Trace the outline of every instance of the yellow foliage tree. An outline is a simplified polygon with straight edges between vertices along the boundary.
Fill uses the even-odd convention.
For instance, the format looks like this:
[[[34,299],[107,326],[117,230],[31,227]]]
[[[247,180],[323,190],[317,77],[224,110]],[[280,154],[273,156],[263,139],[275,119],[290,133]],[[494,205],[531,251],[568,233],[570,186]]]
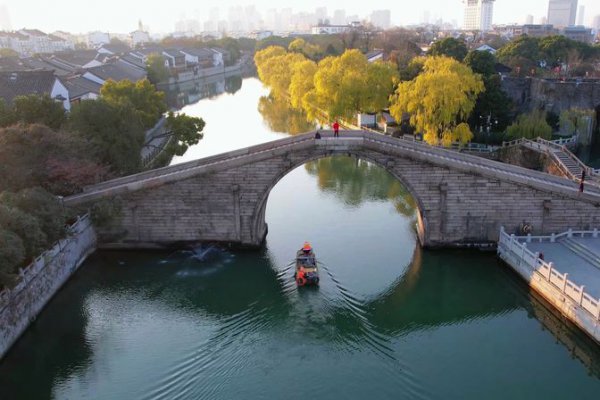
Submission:
[[[393,90],[393,86],[397,78],[397,71],[392,63],[369,63],[364,55],[357,50],[347,50],[341,57],[328,57],[321,61],[314,76],[314,87],[304,98],[308,114],[316,116],[325,112],[329,118],[341,117],[351,119],[356,112],[376,112],[387,107],[389,95]]]
[[[290,84],[288,89],[290,98],[290,102],[293,108],[298,109],[302,109],[305,103],[305,97],[314,87],[314,76],[317,70],[317,64],[309,60],[303,60],[305,61],[298,62],[292,65],[292,72]]]
[[[255,53],[254,59],[257,69],[258,75],[261,81],[266,84],[265,79],[269,74],[269,71],[266,70],[265,65],[266,61],[274,57],[285,55],[286,51],[283,47],[279,46],[270,46],[266,48]]]
[[[390,100],[390,112],[398,122],[406,112],[410,115],[410,122],[418,132],[423,133],[425,141],[430,144],[447,146],[456,141],[466,143],[472,139],[473,135],[469,127],[465,122],[474,108],[477,97],[484,89],[484,84],[480,76],[476,74],[467,66],[451,58],[443,56],[439,57],[428,57],[423,60],[423,72],[411,81],[401,82]]]

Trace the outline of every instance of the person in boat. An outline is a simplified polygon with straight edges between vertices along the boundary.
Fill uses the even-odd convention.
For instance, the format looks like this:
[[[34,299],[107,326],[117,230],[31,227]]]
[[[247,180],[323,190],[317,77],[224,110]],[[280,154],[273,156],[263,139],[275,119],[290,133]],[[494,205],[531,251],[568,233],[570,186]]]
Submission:
[[[306,255],[308,255],[312,252],[312,248],[309,242],[305,242],[302,248],[302,252]]]

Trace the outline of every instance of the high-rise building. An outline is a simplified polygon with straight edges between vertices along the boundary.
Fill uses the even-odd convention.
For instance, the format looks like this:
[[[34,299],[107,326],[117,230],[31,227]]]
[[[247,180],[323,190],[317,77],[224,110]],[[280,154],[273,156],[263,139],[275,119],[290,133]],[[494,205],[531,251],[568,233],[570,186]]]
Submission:
[[[370,21],[374,26],[383,29],[389,29],[391,22],[391,14],[390,10],[376,10],[371,13]]]
[[[338,9],[334,11],[332,23],[334,25],[345,25],[346,23],[346,12],[347,11]]]
[[[585,25],[584,19],[585,15],[585,6],[580,4],[577,16],[577,25],[581,26]]]
[[[597,32],[599,32],[600,30],[600,15],[596,15],[593,20],[592,24],[592,28]]]
[[[571,26],[575,25],[576,20],[577,6],[578,0],[549,0],[548,15],[547,23],[555,26],[556,27],[564,27]]]
[[[533,15],[530,15],[530,14],[526,16],[525,20],[525,24],[528,25],[532,25],[534,21],[534,19]]]
[[[465,5],[463,29],[468,30],[474,30],[487,31],[492,28],[493,14],[493,2],[496,0],[464,0]]]
[[[4,30],[8,31],[12,30],[11,22],[10,19],[10,15],[6,5],[0,5],[0,30]]]

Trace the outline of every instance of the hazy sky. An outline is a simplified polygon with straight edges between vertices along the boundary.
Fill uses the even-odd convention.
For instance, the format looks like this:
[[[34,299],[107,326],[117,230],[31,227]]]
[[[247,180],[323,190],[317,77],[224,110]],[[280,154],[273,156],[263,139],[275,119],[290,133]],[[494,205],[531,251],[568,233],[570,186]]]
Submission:
[[[326,4],[329,16],[336,9],[345,9],[347,15],[357,14],[362,18],[366,17],[375,9],[390,9],[393,24],[402,25],[421,22],[425,11],[429,11],[432,22],[436,16],[450,22],[454,19],[460,26],[462,22],[463,6],[461,0],[374,0],[366,1],[330,0],[326,2],[322,0],[302,0],[302,2],[289,0],[255,0],[251,1],[229,0],[104,0],[100,1],[70,0],[0,0],[0,5],[4,4],[9,11],[12,29],[29,28],[37,28],[49,32],[57,30],[69,31],[74,33],[98,30],[123,33],[135,30],[139,19],[155,33],[172,31],[177,20],[184,18],[198,18],[203,21],[208,18],[209,10],[214,7],[220,7],[220,19],[226,19],[229,7],[238,5],[243,6],[254,4],[259,11],[263,12],[271,8],[291,7],[294,11],[311,11]],[[547,14],[548,0],[496,0],[494,8],[494,23],[523,23],[527,14],[534,15],[534,22],[539,23],[539,18]],[[590,25],[594,16],[600,14],[600,0],[580,0],[579,5],[585,5],[585,25]]]

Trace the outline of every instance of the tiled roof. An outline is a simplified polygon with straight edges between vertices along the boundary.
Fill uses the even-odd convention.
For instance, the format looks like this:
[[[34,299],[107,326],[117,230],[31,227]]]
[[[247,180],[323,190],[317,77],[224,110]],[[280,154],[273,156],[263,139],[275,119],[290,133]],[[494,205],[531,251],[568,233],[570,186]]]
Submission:
[[[9,71],[9,72],[18,71],[30,70],[31,68],[26,65],[24,62],[17,57],[0,57],[0,72],[4,72]]]
[[[112,43],[108,44],[105,44],[100,47],[114,54],[121,54],[128,53],[132,49],[128,46],[123,44],[119,44]]]
[[[210,50],[212,49],[204,48],[185,48],[181,51],[192,56],[198,57],[201,58],[212,58],[214,53]]]
[[[23,29],[19,31],[30,36],[34,36],[43,37],[48,35],[37,29]]]
[[[40,95],[45,94],[50,94],[56,79],[54,75],[53,71],[17,71],[15,72],[0,72],[0,98],[4,99],[6,103],[12,103],[13,99],[18,96],[36,94]]]
[[[71,101],[76,100],[81,97],[89,93],[100,94],[101,85],[97,83],[78,75],[60,81],[62,81],[69,92],[69,96]]]
[[[135,82],[142,80],[146,77],[146,72],[137,68],[128,65],[123,62],[114,62],[116,63],[107,64],[87,69],[91,73],[97,76],[103,80],[107,80],[111,79],[115,81],[128,80]]]
[[[67,64],[74,67],[79,68],[96,59],[97,53],[95,50],[77,50],[73,51],[69,51],[61,52],[54,53],[53,58],[66,63]]]
[[[17,32],[0,31],[0,36],[5,37],[9,37],[14,39],[27,40],[28,38],[27,36]]]

